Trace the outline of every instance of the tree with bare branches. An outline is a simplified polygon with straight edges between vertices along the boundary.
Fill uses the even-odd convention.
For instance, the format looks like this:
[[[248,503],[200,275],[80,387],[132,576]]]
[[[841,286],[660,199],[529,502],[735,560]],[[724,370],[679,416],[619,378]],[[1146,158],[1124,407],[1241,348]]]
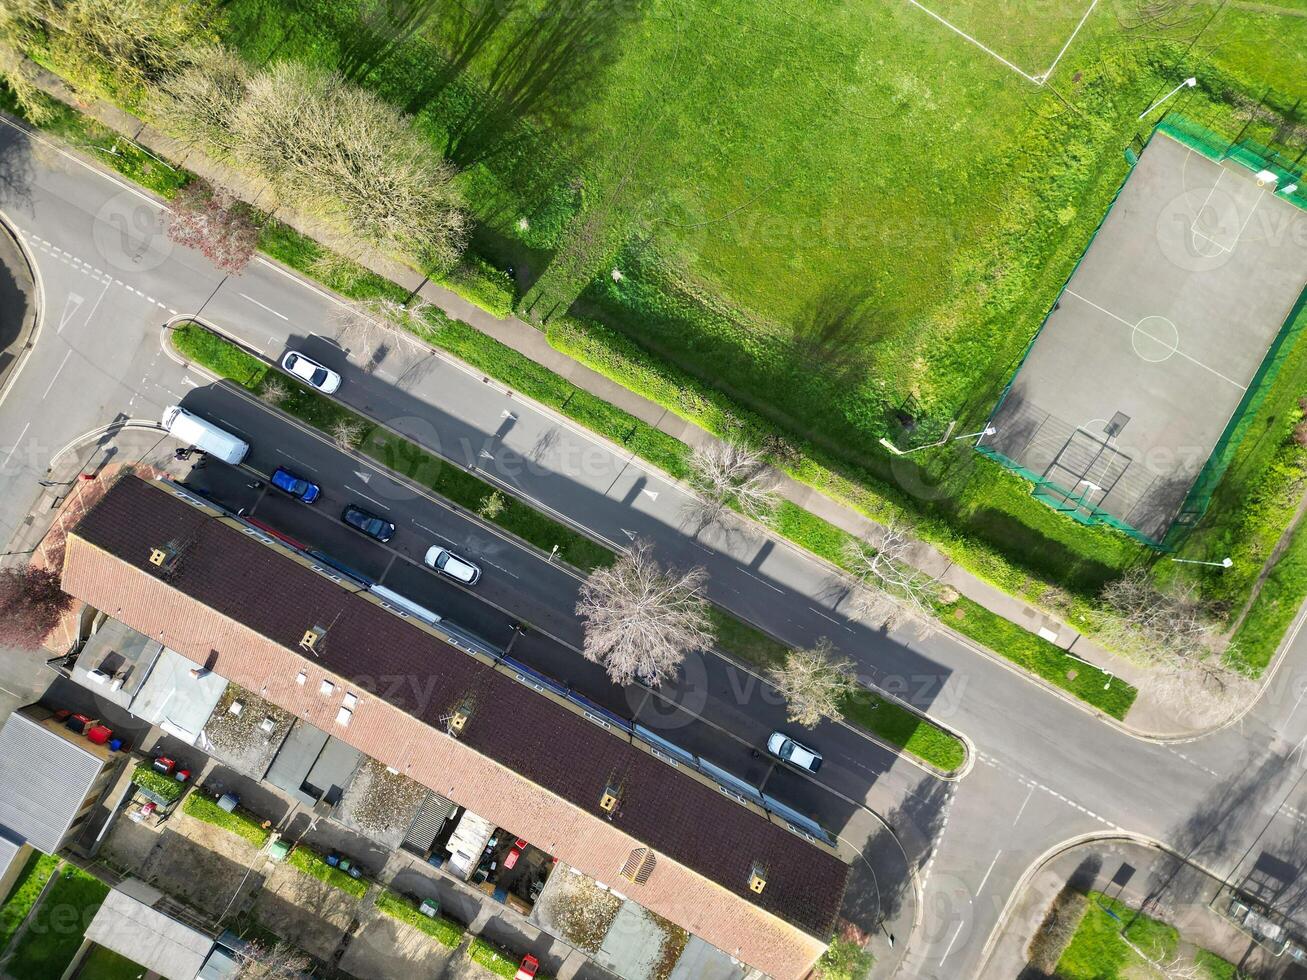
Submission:
[[[237,980],[296,980],[305,975],[313,964],[309,957],[290,944],[280,941],[270,945],[258,940],[246,942],[238,952],[239,966],[236,976]]]
[[[594,570],[582,585],[576,612],[584,621],[583,654],[590,660],[604,665],[614,683],[625,686],[638,680],[654,687],[674,674],[687,652],[709,646],[713,640],[707,602],[699,592],[707,575],[701,567],[683,571],[664,568],[654,559],[650,542],[636,537],[629,550],[611,566]]]
[[[54,570],[26,565],[0,570],[0,646],[32,648],[38,647],[71,604],[72,598],[62,590],[59,576]]]
[[[1193,662],[1205,661],[1212,652],[1217,633],[1216,624],[1191,584],[1176,584],[1165,591],[1154,582],[1146,569],[1134,569],[1105,585],[1101,595],[1105,609],[1098,622],[1099,634],[1104,641],[1124,653],[1132,654],[1148,663],[1164,663],[1176,658]]]
[[[250,74],[243,60],[237,55],[221,45],[203,45],[189,51],[186,66],[162,80],[153,94],[152,106],[160,126],[181,144],[225,159],[230,158],[234,143],[231,126],[236,111],[245,98]]]
[[[252,219],[248,206],[215,189],[205,181],[197,178],[179,190],[172,203],[168,235],[173,242],[198,250],[228,275],[238,275],[247,265],[257,246],[259,229]]]
[[[269,372],[265,377],[258,393],[259,398],[271,405],[278,406],[288,397],[289,389],[285,381],[279,376]]]
[[[764,449],[751,447],[734,440],[714,440],[694,448],[689,461],[689,482],[713,517],[732,506],[753,519],[765,520],[775,508],[778,498],[775,481],[768,468]]]
[[[793,650],[787,653],[783,666],[769,670],[769,677],[786,701],[788,721],[813,729],[822,719],[839,720],[842,716],[841,703],[846,695],[853,690],[857,679],[850,659],[836,657],[833,645],[827,638],[822,638],[809,650]]]
[[[334,442],[341,450],[348,450],[356,448],[362,438],[364,429],[362,422],[356,419],[344,417],[335,421],[331,428],[331,434]]]
[[[890,520],[883,528],[879,537],[850,540],[844,550],[845,564],[861,586],[853,598],[854,610],[870,619],[882,621],[887,628],[892,629],[912,620],[924,634],[936,625],[934,602],[939,594],[939,585],[936,579],[910,563],[909,558],[915,543],[909,525]]]

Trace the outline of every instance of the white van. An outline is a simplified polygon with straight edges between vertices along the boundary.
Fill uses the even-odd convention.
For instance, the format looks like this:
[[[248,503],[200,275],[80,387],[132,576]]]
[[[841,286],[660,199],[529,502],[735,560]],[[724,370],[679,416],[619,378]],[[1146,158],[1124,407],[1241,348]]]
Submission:
[[[249,452],[249,445],[243,440],[174,404],[165,409],[162,418],[162,423],[172,436],[224,462],[234,465],[240,463]]]

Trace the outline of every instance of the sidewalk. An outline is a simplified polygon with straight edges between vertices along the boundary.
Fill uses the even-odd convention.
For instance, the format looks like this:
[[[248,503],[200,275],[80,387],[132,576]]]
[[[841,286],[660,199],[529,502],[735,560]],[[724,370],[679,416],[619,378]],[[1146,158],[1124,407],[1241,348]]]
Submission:
[[[356,260],[368,269],[418,294],[453,318],[462,321],[538,363],[572,383],[693,447],[715,441],[718,437],[552,348],[542,332],[518,318],[498,319],[450,290],[429,282],[413,270],[393,260],[369,254]],[[1044,637],[1074,655],[1140,688],[1142,694],[1129,715],[1130,727],[1145,733],[1173,735],[1194,734],[1179,720],[1148,702],[1143,685],[1149,672],[1082,636],[1076,629],[990,584],[953,563],[931,546],[922,542],[915,564],[968,598],[1027,631]],[[222,186],[242,199],[267,205],[272,197],[268,186],[213,161],[199,151],[185,148],[138,118],[102,100],[83,103],[60,78],[40,68],[36,81],[46,93],[72,106],[165,159],[173,160],[214,184]],[[778,489],[782,497],[848,532],[875,540],[882,527],[860,513],[783,474]],[[276,219],[329,246],[340,238],[337,232],[323,223],[279,206]]]

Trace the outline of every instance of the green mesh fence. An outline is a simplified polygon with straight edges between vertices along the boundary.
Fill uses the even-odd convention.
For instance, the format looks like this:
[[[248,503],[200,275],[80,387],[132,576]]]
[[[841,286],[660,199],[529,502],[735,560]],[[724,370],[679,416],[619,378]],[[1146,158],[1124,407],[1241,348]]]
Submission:
[[[1307,186],[1303,182],[1304,172],[1302,167],[1278,152],[1250,139],[1231,141],[1208,127],[1175,113],[1170,113],[1155,128],[1216,162],[1233,161],[1255,173],[1268,171],[1276,175],[1277,183],[1276,195],[1307,212]],[[1293,192],[1285,193],[1284,188],[1295,186]]]

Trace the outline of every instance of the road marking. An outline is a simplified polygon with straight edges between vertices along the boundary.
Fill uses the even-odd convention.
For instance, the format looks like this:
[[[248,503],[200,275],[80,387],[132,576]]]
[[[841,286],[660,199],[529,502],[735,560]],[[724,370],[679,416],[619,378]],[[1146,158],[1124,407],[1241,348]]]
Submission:
[[[641,492],[647,495],[652,499],[650,500],[656,501],[660,492],[658,491],[646,489]]]
[[[357,470],[353,471],[354,475],[360,479],[366,484],[370,483],[372,475],[370,472]]]
[[[808,608],[818,615],[836,625],[840,625],[838,621],[822,612],[814,607],[810,606]]]
[[[625,528],[621,528],[622,533],[627,536],[629,540],[633,541],[637,537],[636,533]]]
[[[92,321],[100,303],[109,289],[111,283],[106,281],[102,290],[91,310],[88,314],[86,322],[88,326]]]
[[[978,886],[975,893],[975,897],[979,897],[988,879],[994,868],[999,857],[1003,852],[1001,848],[995,855],[990,865]]]
[[[772,585],[768,582],[750,572],[742,566],[736,566],[742,573],[776,592],[783,594],[783,590]],[[707,551],[706,547],[704,550]]]
[[[240,291],[239,295],[255,305],[262,308],[285,321],[289,321],[288,317],[263,303]]]
[[[516,579],[520,577],[508,569],[495,563],[487,561],[491,566],[498,569],[508,575]]]
[[[940,962],[941,967],[950,954],[952,949],[958,938],[962,929],[965,924],[965,920],[959,922],[958,927],[953,936]]]
[[[58,326],[55,334],[59,334],[80,308],[84,301],[84,297],[77,293],[70,291],[67,296],[64,311],[62,315]]]
[[[297,463],[305,469],[311,472],[318,472],[315,468],[293,456],[287,453],[283,453],[287,458]]]
[[[67,361],[70,357],[72,353],[71,347],[66,353],[59,366],[56,370],[43,394],[42,398],[43,402],[49,395]]]
[[[189,375],[183,375],[183,383],[188,385],[192,387],[199,387],[200,383],[191,378]]]
[[[1033,794],[1035,788],[1033,784],[1029,788],[1027,796],[1023,802],[1013,822],[1014,827],[1020,819]]]
[[[439,535],[439,533],[433,529],[417,521],[413,521],[414,525],[423,529],[434,535]]]
[[[12,457],[21,443],[30,425],[30,421],[24,425],[24,426],[13,446],[5,458],[3,463],[0,464],[0,468],[7,468]]]
[[[344,488],[370,501],[385,510],[389,510],[389,507],[372,497],[348,485]]]

